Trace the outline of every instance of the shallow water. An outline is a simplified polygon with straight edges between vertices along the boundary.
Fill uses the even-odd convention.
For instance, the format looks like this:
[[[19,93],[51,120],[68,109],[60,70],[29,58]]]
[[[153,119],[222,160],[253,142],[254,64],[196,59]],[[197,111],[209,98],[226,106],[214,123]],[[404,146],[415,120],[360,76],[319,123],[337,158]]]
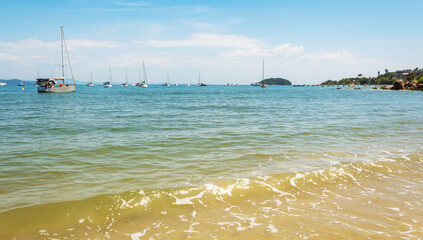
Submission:
[[[35,87],[28,87],[23,91],[16,86],[0,87],[0,224],[0,239],[140,239],[183,239],[188,238],[213,239],[338,239],[347,238],[414,239],[423,237],[423,167],[423,110],[419,106],[423,99],[422,92],[341,89],[312,87],[299,88],[271,86],[265,89],[247,86],[169,87],[153,86],[147,89],[114,87],[110,88],[78,86],[76,93],[58,94],[38,94]]]

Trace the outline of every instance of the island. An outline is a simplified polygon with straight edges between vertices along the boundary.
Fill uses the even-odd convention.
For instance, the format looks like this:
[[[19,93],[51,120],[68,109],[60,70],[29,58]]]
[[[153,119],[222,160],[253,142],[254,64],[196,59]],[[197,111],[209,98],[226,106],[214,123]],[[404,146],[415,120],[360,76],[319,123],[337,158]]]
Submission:
[[[265,79],[259,82],[259,84],[272,85],[292,85],[292,84],[289,80],[282,78],[268,78],[270,79]]]

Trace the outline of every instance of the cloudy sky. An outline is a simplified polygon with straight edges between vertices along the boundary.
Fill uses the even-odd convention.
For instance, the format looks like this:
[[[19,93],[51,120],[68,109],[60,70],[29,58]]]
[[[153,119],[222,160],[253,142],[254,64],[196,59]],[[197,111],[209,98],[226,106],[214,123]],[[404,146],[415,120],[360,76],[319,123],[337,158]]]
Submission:
[[[378,71],[423,67],[423,33],[422,29],[423,17],[423,0],[356,0],[352,1],[310,0],[251,1],[247,0],[181,1],[158,0],[154,1],[102,0],[45,1],[27,0],[0,0],[0,79],[15,78],[33,80],[39,75],[45,77],[59,74],[60,54],[60,26],[63,26],[73,69],[78,81],[89,81],[91,71],[96,82],[107,81],[109,63],[116,83],[124,81],[126,67],[130,82],[137,82],[139,69],[144,59],[150,83],[163,83],[166,79],[166,73],[169,72],[171,82],[185,83],[189,82],[196,83],[199,70],[204,82],[211,84],[235,83],[246,84],[261,80],[263,58],[265,62],[265,77],[281,77],[289,79],[295,84],[308,83],[319,83],[326,80],[354,76],[360,73],[366,76],[375,76]]]

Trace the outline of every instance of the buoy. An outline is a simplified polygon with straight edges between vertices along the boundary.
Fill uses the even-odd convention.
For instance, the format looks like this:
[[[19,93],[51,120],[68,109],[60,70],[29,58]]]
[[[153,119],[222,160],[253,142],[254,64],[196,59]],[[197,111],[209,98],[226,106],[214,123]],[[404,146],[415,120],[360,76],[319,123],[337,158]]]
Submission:
[[[24,90],[24,88],[20,89],[23,90]]]

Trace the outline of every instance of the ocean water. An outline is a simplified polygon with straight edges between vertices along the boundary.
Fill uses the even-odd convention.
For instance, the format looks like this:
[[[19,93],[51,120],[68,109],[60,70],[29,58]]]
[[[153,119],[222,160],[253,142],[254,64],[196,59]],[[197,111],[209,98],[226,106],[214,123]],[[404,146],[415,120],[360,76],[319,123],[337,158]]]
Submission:
[[[0,87],[0,239],[295,239],[418,239],[423,237],[423,92],[373,90],[369,88],[358,90],[347,88],[270,86],[266,88],[243,86],[171,87],[153,86],[149,88],[127,87],[104,88],[99,85],[95,87],[78,86],[76,93],[54,94],[38,94],[35,87],[29,86],[23,90],[16,86]]]

